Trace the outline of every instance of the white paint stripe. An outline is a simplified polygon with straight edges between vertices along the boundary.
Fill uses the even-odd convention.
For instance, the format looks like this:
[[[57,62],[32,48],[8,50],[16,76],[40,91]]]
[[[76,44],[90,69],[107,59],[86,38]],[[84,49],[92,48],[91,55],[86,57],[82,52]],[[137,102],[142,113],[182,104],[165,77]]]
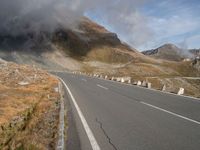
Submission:
[[[81,110],[78,105],[68,86],[66,84],[61,78],[59,78],[63,83],[67,90],[72,100],[77,111],[82,123],[88,137],[93,150],[101,150],[91,130],[82,112],[81,111]]]
[[[172,112],[166,110],[153,105],[146,103],[141,101],[140,103],[141,103],[148,106],[159,110],[167,113],[175,116],[186,120],[197,124],[200,125],[200,122],[194,120],[183,116]]]
[[[87,82],[87,80],[85,79],[80,79],[83,81]]]
[[[107,90],[109,89],[101,85],[97,84],[97,86],[106,90]]]
[[[61,96],[60,101],[61,101],[60,106],[59,121],[59,139],[57,145],[56,150],[64,150],[65,145],[64,138],[65,140],[64,136],[65,122],[65,114],[64,109],[65,111],[64,105],[64,101],[62,97],[63,96]],[[62,92],[61,83],[59,83],[59,91],[60,95],[63,95],[62,94]]]

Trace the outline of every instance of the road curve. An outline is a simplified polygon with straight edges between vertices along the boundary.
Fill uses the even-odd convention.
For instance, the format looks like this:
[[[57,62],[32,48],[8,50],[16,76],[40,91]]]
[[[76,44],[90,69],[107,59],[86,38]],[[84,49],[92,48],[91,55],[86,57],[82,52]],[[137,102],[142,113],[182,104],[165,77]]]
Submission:
[[[90,129],[95,141],[101,150],[200,150],[200,100],[168,94],[137,87],[138,86],[129,86],[122,84],[85,76],[59,72],[55,74],[63,79],[69,90],[66,90],[66,99],[70,99],[71,106],[72,108],[77,132],[80,142],[80,147],[75,149],[89,150],[93,150],[95,149],[91,141],[86,129],[74,103],[75,101],[81,112],[87,124]],[[74,101],[71,99],[73,95]],[[71,94],[68,94],[70,89]]]

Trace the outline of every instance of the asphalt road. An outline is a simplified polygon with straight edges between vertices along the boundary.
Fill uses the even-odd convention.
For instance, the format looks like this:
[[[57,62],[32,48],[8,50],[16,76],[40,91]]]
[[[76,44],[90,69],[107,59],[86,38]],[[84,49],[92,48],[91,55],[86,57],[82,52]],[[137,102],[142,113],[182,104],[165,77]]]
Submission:
[[[71,147],[70,149],[95,150],[101,149],[102,150],[180,150],[200,150],[200,102],[196,99],[173,95],[137,87],[94,78],[66,73],[57,73],[58,76],[61,77],[68,87],[71,93],[66,94],[66,99],[70,99],[71,106],[74,119],[74,125],[76,129],[77,138],[70,139]],[[77,111],[77,107],[80,109]],[[83,115],[80,117],[80,113]]]

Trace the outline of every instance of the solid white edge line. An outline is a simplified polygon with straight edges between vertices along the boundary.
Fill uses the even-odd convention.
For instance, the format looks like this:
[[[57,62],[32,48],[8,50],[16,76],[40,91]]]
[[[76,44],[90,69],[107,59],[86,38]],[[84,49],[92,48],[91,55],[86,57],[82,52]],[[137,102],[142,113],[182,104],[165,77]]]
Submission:
[[[87,135],[93,150],[101,150],[94,136],[94,135],[91,130],[83,114],[76,101],[69,88],[63,80],[64,79],[59,78],[63,83],[67,90],[72,100],[77,111],[82,123]]]
[[[200,125],[200,122],[194,120],[183,116],[169,111],[156,106],[146,103],[141,101],[140,103],[141,103],[148,106],[153,108],[167,113],[175,116],[186,120],[197,124]]]
[[[65,145],[64,138],[65,140],[64,136],[65,122],[65,114],[64,109],[65,111],[64,105],[64,101],[62,97],[62,93],[61,84],[63,83],[59,82],[58,89],[59,87],[59,92],[61,96],[60,101],[61,101],[60,104],[59,120],[59,134],[58,138],[59,136],[58,142],[56,148],[56,150],[64,150]]]
[[[97,86],[106,90],[107,90],[109,89],[101,85],[97,84]]]

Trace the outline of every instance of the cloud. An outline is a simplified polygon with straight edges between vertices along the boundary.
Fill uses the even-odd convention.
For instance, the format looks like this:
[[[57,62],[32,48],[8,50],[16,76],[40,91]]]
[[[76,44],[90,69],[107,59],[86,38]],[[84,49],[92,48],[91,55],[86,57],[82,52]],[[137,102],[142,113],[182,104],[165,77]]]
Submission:
[[[185,41],[192,36],[199,33],[200,29],[200,18],[197,12],[199,12],[199,5],[197,5],[197,1],[192,0],[192,2],[190,1],[182,0],[172,1],[174,0],[169,0],[158,2],[154,0],[155,3],[151,4],[153,5],[147,5],[152,9],[147,9],[145,15],[148,16],[149,21],[148,22],[149,26],[155,35],[151,40],[147,41],[147,45],[143,45],[141,49],[148,49],[155,48],[165,43],[167,43],[171,42],[175,44],[183,43]],[[189,47],[194,46],[194,42],[187,42]],[[200,42],[195,42],[198,43]],[[195,46],[197,45],[196,43]]]
[[[119,1],[109,0],[111,1],[106,1],[104,5],[99,5],[97,9],[96,7],[95,10],[91,10],[88,15],[94,18],[98,18],[97,21],[101,20],[103,23],[105,25],[114,32],[118,33],[118,34],[122,40],[132,45],[133,46],[138,46],[143,44],[149,40],[151,39],[153,34],[151,30],[148,26],[148,18],[143,15],[137,8],[143,4],[145,3],[145,1],[141,1],[133,0],[134,1],[126,0],[117,0]]]
[[[72,24],[77,24],[80,18],[87,12],[95,13],[99,15],[99,17],[103,18],[105,22],[111,26],[121,37],[125,37],[124,40],[135,45],[140,45],[147,41],[150,37],[150,31],[146,25],[146,18],[135,8],[144,2],[144,0],[109,0],[111,1],[103,0],[14,0],[0,0],[0,34],[7,34],[16,35],[30,32],[39,33],[42,31],[46,31],[51,32],[55,30],[59,26],[57,25],[62,25],[66,27],[72,27]]]
[[[200,24],[199,20],[194,20],[193,18],[189,18],[185,16],[173,16],[169,18],[157,18],[153,17],[151,18],[152,22],[150,25],[151,27],[159,38],[162,39],[170,37],[172,37],[183,34],[191,32],[197,30],[199,28],[199,24]]]
[[[195,34],[186,38],[185,40],[187,44],[189,47],[190,48],[200,48],[199,42],[200,40],[200,32],[199,34]]]
[[[14,0],[16,1],[8,0],[1,0],[0,3],[0,31],[1,35],[3,33],[15,35],[29,32],[30,31],[38,32],[43,31],[52,31],[56,28],[59,23],[64,23],[67,25],[74,22],[80,17],[82,13],[80,9],[77,12],[76,5],[77,5],[76,0],[72,2],[71,0],[70,1],[60,0],[59,1],[55,0]]]
[[[101,22],[114,32],[118,34],[120,38],[137,48],[143,47],[154,47],[161,43],[168,42],[175,39],[175,43],[176,41],[175,37],[183,38],[184,41],[186,34],[200,30],[200,19],[198,14],[199,10],[197,6],[197,1],[192,3],[186,0],[176,0],[178,1],[170,0],[163,1],[153,0],[81,0],[10,0],[0,0],[0,34],[7,34],[16,35],[31,32],[38,34],[42,31],[52,32],[60,25],[61,25],[67,28],[73,27],[78,24],[81,17],[85,14]]]

